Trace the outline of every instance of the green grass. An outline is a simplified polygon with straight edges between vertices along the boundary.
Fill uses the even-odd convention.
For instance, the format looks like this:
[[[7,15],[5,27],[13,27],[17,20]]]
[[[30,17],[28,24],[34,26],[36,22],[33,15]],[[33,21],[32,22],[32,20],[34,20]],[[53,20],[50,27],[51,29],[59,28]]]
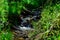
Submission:
[[[32,23],[34,26],[35,31],[30,33],[29,36],[29,37],[34,38],[36,36],[38,37],[34,39],[36,40],[40,40],[38,39],[43,40],[41,39],[48,40],[58,40],[56,39],[60,40],[60,4],[54,4],[56,5],[51,5],[53,6],[49,5],[44,8],[43,8],[41,16],[43,17],[37,22],[34,22]],[[37,36],[38,35],[40,36]],[[42,36],[41,37],[41,35],[42,35]]]

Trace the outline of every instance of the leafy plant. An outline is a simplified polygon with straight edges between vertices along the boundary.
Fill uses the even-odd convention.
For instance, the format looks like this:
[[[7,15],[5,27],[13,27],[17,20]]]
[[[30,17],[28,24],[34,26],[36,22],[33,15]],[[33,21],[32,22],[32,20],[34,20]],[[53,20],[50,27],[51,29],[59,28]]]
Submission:
[[[41,17],[42,15],[42,17],[37,23],[33,22],[33,23],[35,30],[32,34],[31,32],[31,35],[28,36],[32,38],[30,39],[39,40],[40,38],[40,40],[44,39],[45,40],[57,40],[57,36],[58,34],[59,36],[60,32],[58,29],[60,29],[60,25],[59,27],[60,23],[60,20],[59,22],[60,18],[60,4],[56,4],[52,6],[50,5],[46,6],[42,11]],[[55,28],[55,29],[54,30],[54,28]],[[58,32],[58,33],[57,34],[57,32]],[[34,38],[35,36],[35,39]]]
[[[0,40],[13,40],[13,36],[11,32],[6,32],[2,31],[0,34]]]

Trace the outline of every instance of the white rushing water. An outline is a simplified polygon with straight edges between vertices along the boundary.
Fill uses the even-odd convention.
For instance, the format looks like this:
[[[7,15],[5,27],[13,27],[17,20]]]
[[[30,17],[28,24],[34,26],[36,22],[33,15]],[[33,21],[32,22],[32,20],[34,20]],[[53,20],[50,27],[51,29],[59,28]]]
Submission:
[[[24,31],[27,30],[35,30],[33,28],[27,27],[23,27],[19,26],[20,30]]]

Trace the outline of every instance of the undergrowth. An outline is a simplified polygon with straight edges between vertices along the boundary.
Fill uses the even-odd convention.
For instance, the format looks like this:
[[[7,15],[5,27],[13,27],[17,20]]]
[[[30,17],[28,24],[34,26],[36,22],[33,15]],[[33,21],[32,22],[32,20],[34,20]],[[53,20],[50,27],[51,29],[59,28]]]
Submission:
[[[41,12],[41,19],[37,22],[32,21],[32,24],[33,24],[35,30],[32,32],[29,33],[29,37],[31,38],[31,40],[60,40],[60,3],[56,3],[54,5],[45,5],[44,8],[42,9],[42,12]],[[34,0],[32,1],[32,0],[26,0],[27,1],[23,0],[19,2],[18,0],[16,3],[15,1],[11,1],[11,2],[9,1],[9,2],[7,0],[0,0],[0,40],[13,40],[13,35],[12,32],[10,31],[10,25],[9,24],[7,29],[3,29],[3,28],[6,28],[7,26],[6,24],[7,24],[8,21],[8,14],[9,14],[9,12],[12,14],[12,13],[20,15],[21,11],[24,9],[29,9],[31,10],[38,7],[41,6],[41,5],[39,5],[40,3],[43,4],[43,1],[45,1],[43,0],[43,1],[39,1],[39,0],[36,1],[36,0]],[[29,8],[31,6],[32,8]],[[25,5],[25,4],[27,4]],[[18,5],[16,6],[16,5]],[[27,7],[27,6],[29,6]],[[9,11],[9,10],[11,10]],[[48,1],[47,2],[48,2]],[[48,4],[48,3],[47,3]],[[52,4],[52,3],[51,4]],[[32,5],[32,6],[31,5]],[[43,5],[42,5],[43,6]],[[17,13],[16,13],[17,12]]]
[[[37,22],[32,22],[33,26],[34,24],[35,31],[30,33],[29,36],[30,37],[32,38],[30,39],[40,40],[38,39],[43,40],[60,40],[60,4],[57,4],[53,5],[49,5],[44,8],[43,9],[41,14],[42,18],[36,23]]]

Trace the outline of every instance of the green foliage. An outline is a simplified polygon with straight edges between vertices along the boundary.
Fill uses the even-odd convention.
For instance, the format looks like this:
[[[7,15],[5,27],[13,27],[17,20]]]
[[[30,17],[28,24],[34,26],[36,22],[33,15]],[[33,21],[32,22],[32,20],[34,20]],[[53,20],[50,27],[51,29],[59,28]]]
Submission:
[[[26,6],[32,5],[30,6],[36,6],[34,7],[38,6],[38,1],[34,0],[21,0],[20,2],[16,1],[18,2],[11,1],[9,4],[10,8],[9,6],[10,12],[14,13],[18,12],[18,14],[20,14],[22,10],[22,9],[26,9]]]
[[[60,28],[60,25],[59,27],[60,23],[60,4],[54,4],[56,5],[51,6],[53,5],[49,5],[44,8],[43,8],[41,16],[43,17],[37,22],[34,22],[32,23],[35,29],[35,31],[30,33],[29,36],[29,37],[34,38],[33,36],[40,35],[36,38],[34,39],[37,40],[41,39],[42,40],[42,39],[47,40],[58,40],[56,39],[60,40],[59,38],[60,30],[59,32]],[[41,37],[41,35],[42,35],[42,36]]]
[[[10,12],[15,13],[17,8],[15,7],[17,7],[17,3],[12,1],[10,4],[9,8]]]
[[[50,32],[49,31],[47,35],[48,37],[46,38],[46,40],[57,40],[57,35],[59,35],[60,34],[60,31],[58,29],[60,29],[60,26],[59,26],[60,24],[58,25],[58,22],[60,20],[60,18],[58,18],[60,16],[60,4],[57,4],[52,6],[46,6],[46,8],[45,9],[43,9],[42,14],[41,16],[42,16],[40,24],[42,24],[42,28],[45,29],[47,31],[49,30],[52,29]],[[53,29],[54,27],[56,28],[55,30]],[[45,37],[47,36],[45,35]],[[52,26],[52,25],[54,25]],[[53,30],[54,30],[54,31]],[[58,32],[59,32],[59,33]],[[44,35],[43,35],[44,36]],[[49,35],[49,36],[48,35]]]
[[[33,5],[37,6],[38,4],[38,0],[22,0],[24,3]]]
[[[20,14],[22,10],[27,9],[32,10],[37,8],[41,6],[39,5],[43,5],[43,2],[46,0],[41,1],[43,0],[23,0],[19,1],[13,1],[9,2],[9,9],[11,13],[16,13]]]
[[[2,29],[3,28],[6,26],[3,24],[6,24],[8,19],[7,17],[8,15],[8,10],[9,12],[8,8],[9,8],[7,0],[0,0],[0,40],[11,40],[12,36],[13,35],[9,32],[3,32]],[[8,29],[9,29],[9,28],[8,27]]]
[[[4,23],[7,22],[8,19],[7,18],[8,9],[8,5],[7,0],[1,0],[0,3],[0,30],[1,32],[1,28],[4,27]]]
[[[6,32],[2,31],[0,34],[0,40],[13,40],[12,36],[13,38],[13,36],[11,32]]]
[[[45,27],[47,31],[48,29],[53,23],[53,21],[57,19],[58,15],[60,15],[60,10],[60,5],[58,4],[55,5],[51,7],[52,6],[47,6],[43,11],[41,17],[42,15],[41,22],[41,23],[43,26],[44,27]],[[59,5],[58,7],[57,5],[58,5]]]
[[[44,6],[43,10],[42,10],[42,14],[41,15],[42,17],[38,22],[35,22],[34,21],[32,22],[33,25],[35,30],[34,32],[30,32],[29,37],[31,37],[32,36],[32,39],[34,35],[37,35],[37,34],[42,33],[44,34],[42,37],[40,36],[39,37],[41,37],[42,39],[44,39],[44,40],[60,40],[60,31],[59,30],[60,29],[60,4],[56,4],[57,3],[57,1],[59,1],[59,0],[51,0],[51,5],[47,5],[50,4],[50,3],[49,3],[50,1],[48,3],[48,0],[22,0],[20,2],[19,1],[14,1],[13,0],[9,3],[8,0],[0,0],[0,40],[13,40],[13,38],[12,38],[13,36],[12,36],[12,33],[9,31],[8,30],[10,30],[10,27],[11,25],[8,25],[8,29],[7,29],[7,32],[5,32],[6,30],[5,31],[2,31],[2,28],[5,28],[6,26],[5,26],[8,21],[7,21],[8,20],[8,14],[12,14],[13,12],[14,14],[19,14],[19,16],[22,10],[24,10],[24,9],[29,9],[32,10],[38,7],[40,7],[41,5]],[[49,29],[51,28],[51,25],[53,25],[52,30]],[[44,3],[47,1],[47,4]],[[48,31],[47,33],[44,32]],[[52,2],[54,2],[53,4]],[[46,5],[44,6],[44,4]],[[53,28],[55,28],[55,30]],[[50,30],[50,31],[49,31]],[[45,34],[44,33],[45,33]],[[40,35],[41,35],[41,34]],[[52,34],[52,35],[51,35]]]

